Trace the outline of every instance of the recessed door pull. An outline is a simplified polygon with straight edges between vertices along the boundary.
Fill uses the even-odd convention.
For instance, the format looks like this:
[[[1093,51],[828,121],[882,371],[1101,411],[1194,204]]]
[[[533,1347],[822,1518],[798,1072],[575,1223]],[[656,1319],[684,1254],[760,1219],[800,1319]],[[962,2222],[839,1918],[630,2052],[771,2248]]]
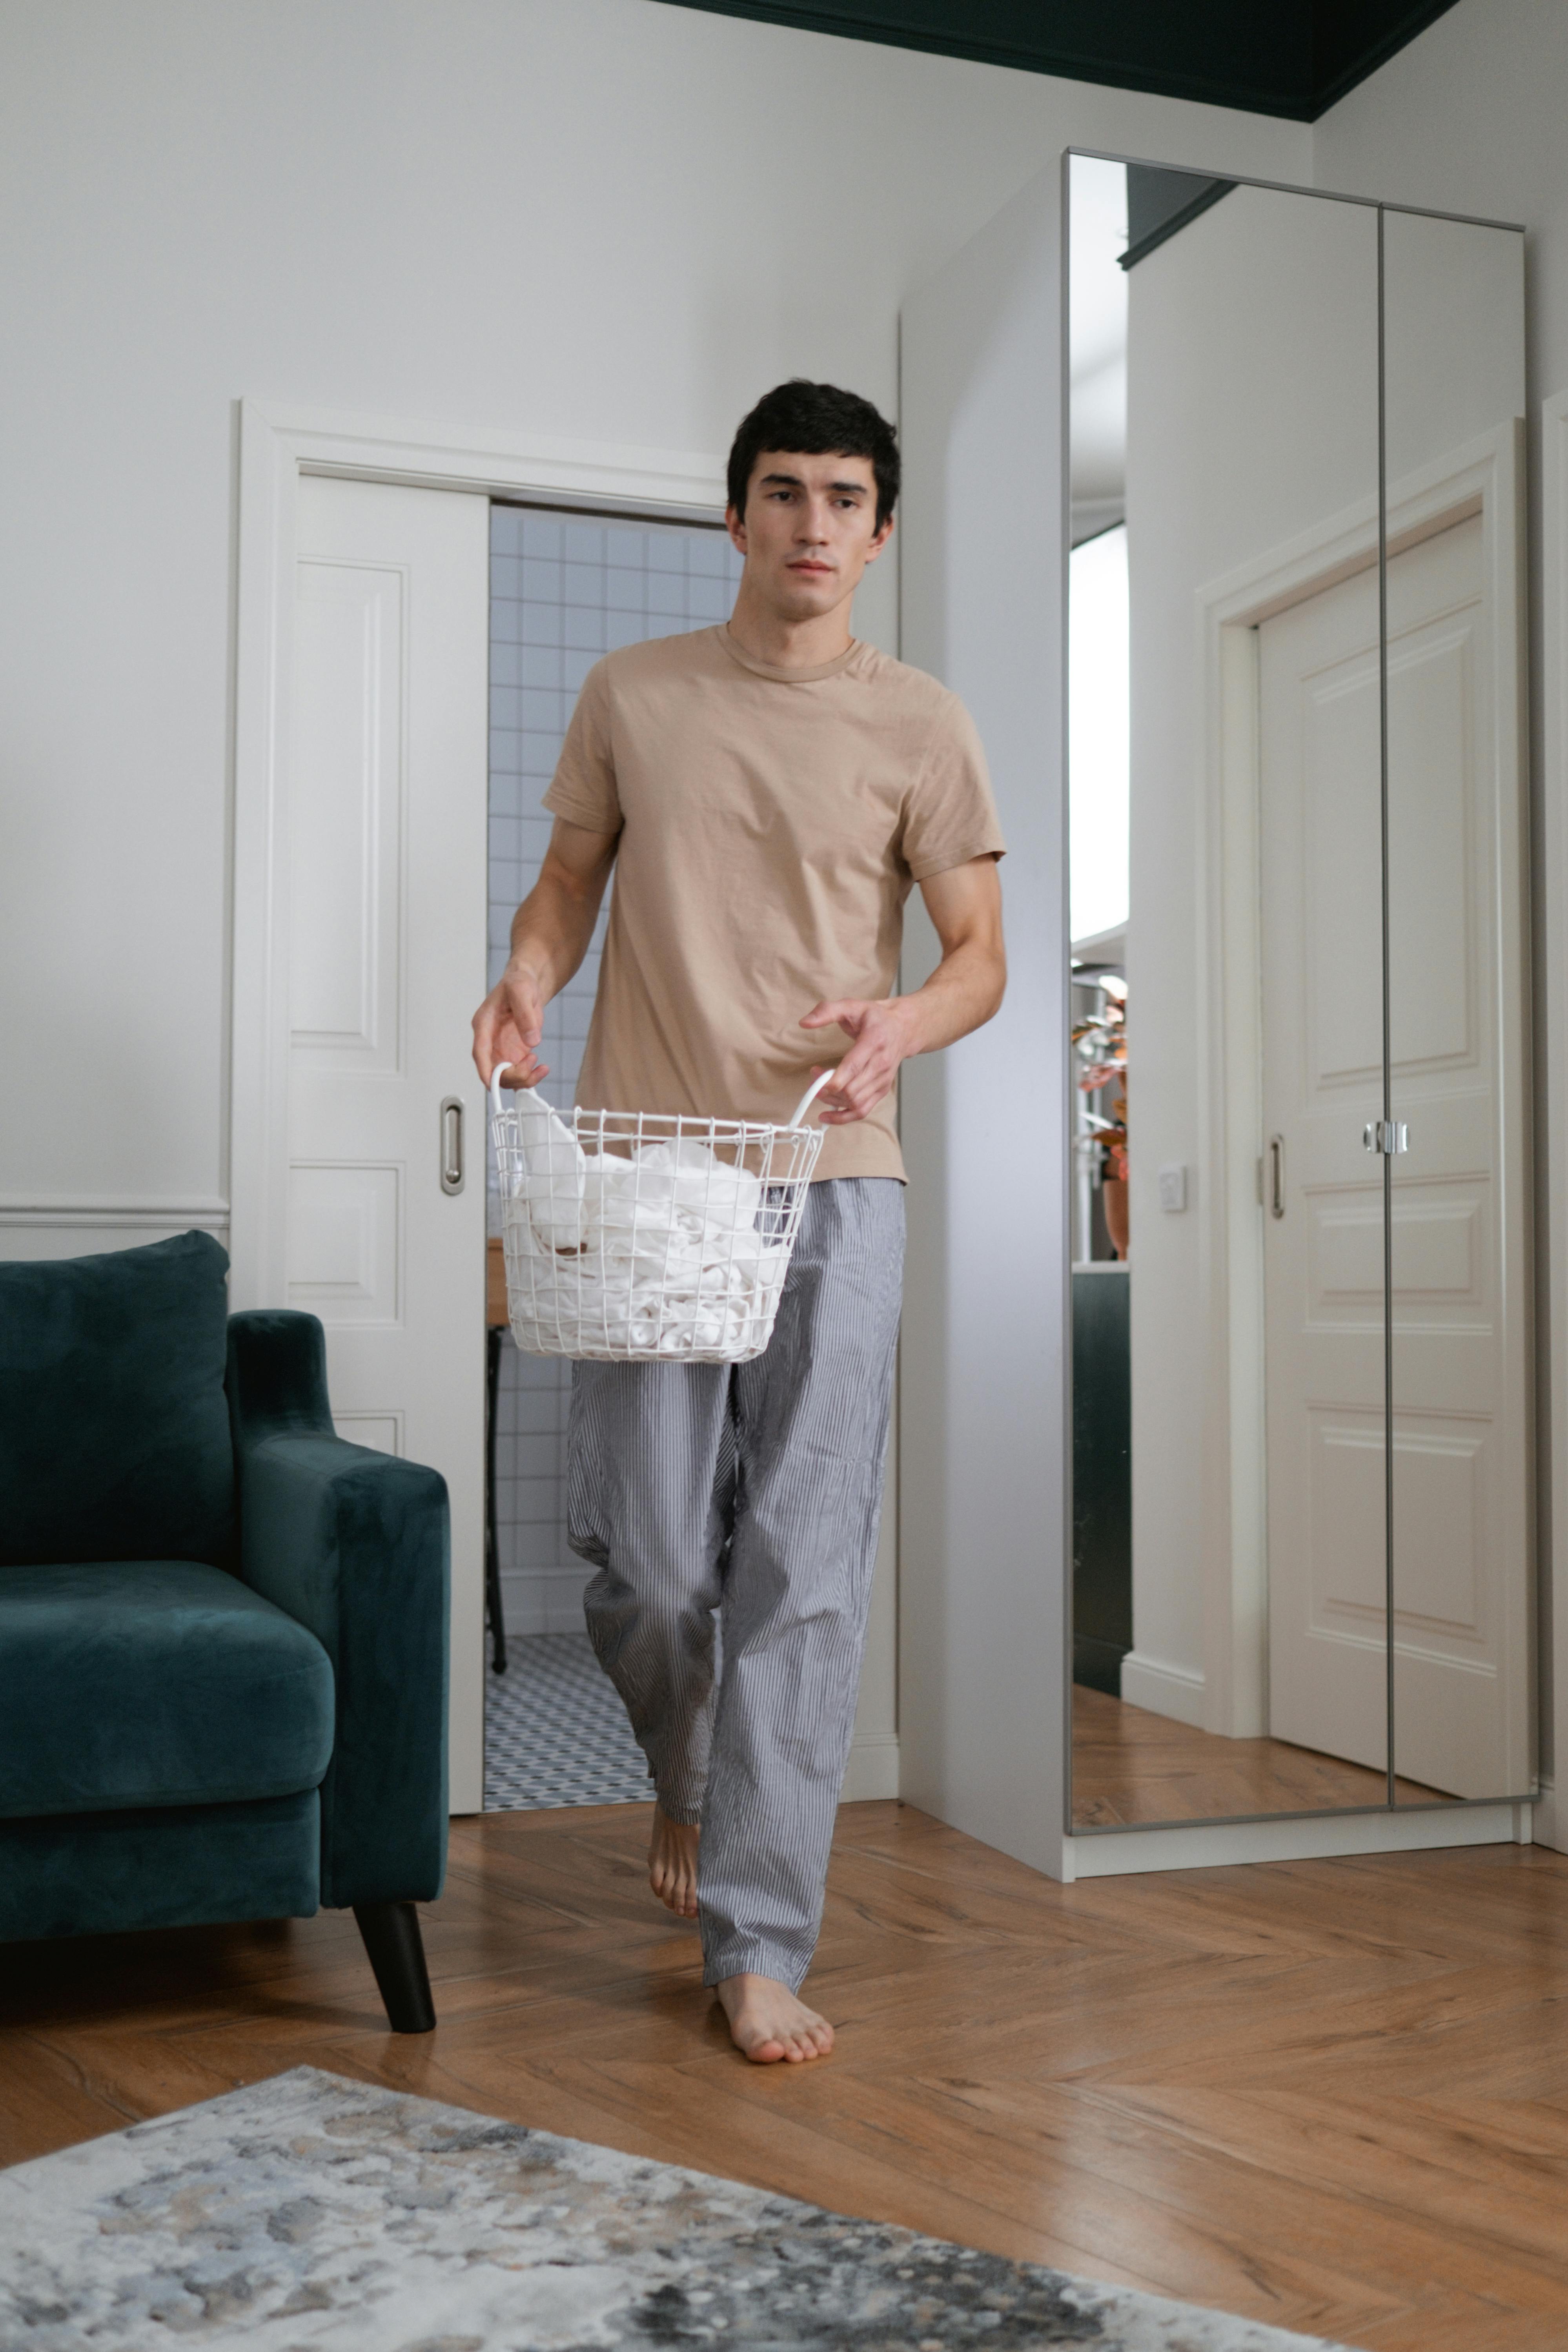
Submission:
[[[463,1142],[464,1128],[464,1107],[460,1097],[449,1097],[442,1101],[439,1113],[440,1171],[441,1190],[448,1196],[462,1192],[465,1180]]]
[[[1383,1156],[1394,1156],[1408,1152],[1408,1125],[1403,1122],[1373,1121],[1366,1124],[1363,1129],[1363,1146],[1366,1151]]]
[[[1269,1207],[1271,1215],[1276,1219],[1282,1219],[1286,1213],[1285,1181],[1285,1147],[1283,1135],[1276,1134],[1269,1139],[1268,1150],[1270,1171],[1270,1190]]]

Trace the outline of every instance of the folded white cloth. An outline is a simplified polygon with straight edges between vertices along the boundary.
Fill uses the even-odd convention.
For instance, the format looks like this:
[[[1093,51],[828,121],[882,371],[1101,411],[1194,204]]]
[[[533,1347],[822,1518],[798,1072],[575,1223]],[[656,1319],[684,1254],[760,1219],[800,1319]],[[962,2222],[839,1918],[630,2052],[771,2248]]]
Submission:
[[[513,1268],[512,1318],[522,1343],[565,1354],[628,1349],[652,1355],[739,1354],[764,1338],[776,1308],[788,1260],[788,1246],[770,1229],[784,1225],[784,1211],[766,1202],[762,1181],[696,1140],[665,1141],[590,1154],[535,1092],[519,1095],[523,1148],[504,1175],[503,1215]]]

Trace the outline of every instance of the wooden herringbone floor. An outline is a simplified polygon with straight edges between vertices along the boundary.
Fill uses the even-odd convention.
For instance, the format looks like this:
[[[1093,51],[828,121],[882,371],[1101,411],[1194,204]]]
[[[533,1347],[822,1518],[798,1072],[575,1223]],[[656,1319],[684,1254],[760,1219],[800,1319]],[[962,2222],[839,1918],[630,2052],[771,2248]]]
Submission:
[[[641,1870],[642,1807],[496,1815],[454,1825],[449,1889],[426,1922],[441,2025],[421,2041],[384,2032],[352,1923],[333,1914],[282,1927],[186,1931],[0,1951],[0,2159],[27,2157],[306,2062],[1109,2280],[1125,2282],[1384,2352],[1539,2352],[1568,2347],[1568,1856],[1513,1847],[1164,1874],[1059,1887],[909,1809],[872,1803],[843,1809],[814,1996],[840,2027],[838,2053],[809,2069],[750,2069],[731,2053],[700,1986],[695,1943],[651,1903]]]

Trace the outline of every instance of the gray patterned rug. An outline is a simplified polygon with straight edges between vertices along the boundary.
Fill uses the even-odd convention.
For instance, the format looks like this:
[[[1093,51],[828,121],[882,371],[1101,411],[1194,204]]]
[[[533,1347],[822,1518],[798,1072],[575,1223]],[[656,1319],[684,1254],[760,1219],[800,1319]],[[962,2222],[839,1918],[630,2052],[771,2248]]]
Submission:
[[[260,2352],[589,2352],[589,2347],[736,2346],[747,2352],[952,2352],[1072,2345],[1110,2352],[1307,2352],[1310,2339],[845,2217],[734,2184],[300,2067],[247,2089],[0,2173],[0,2345],[7,2352],[145,2352],[153,2346],[244,2347]]]

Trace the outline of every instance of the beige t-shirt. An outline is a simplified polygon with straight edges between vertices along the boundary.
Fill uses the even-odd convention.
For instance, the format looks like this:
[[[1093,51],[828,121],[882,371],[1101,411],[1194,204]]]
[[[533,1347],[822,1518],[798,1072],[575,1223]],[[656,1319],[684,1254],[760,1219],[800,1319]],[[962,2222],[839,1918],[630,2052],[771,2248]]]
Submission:
[[[607,938],[576,1098],[584,1107],[783,1121],[809,1084],[812,1066],[837,1062],[851,1042],[838,1027],[806,1032],[798,1024],[818,1000],[886,998],[894,987],[905,900],[913,883],[1004,846],[980,743],[962,703],[931,677],[858,641],[831,665],[787,671],[752,658],[721,625],[626,646],[600,660],[584,681],[544,805],[569,823],[619,837]],[[904,1176],[891,1094],[864,1121],[827,1129],[816,1177]]]

